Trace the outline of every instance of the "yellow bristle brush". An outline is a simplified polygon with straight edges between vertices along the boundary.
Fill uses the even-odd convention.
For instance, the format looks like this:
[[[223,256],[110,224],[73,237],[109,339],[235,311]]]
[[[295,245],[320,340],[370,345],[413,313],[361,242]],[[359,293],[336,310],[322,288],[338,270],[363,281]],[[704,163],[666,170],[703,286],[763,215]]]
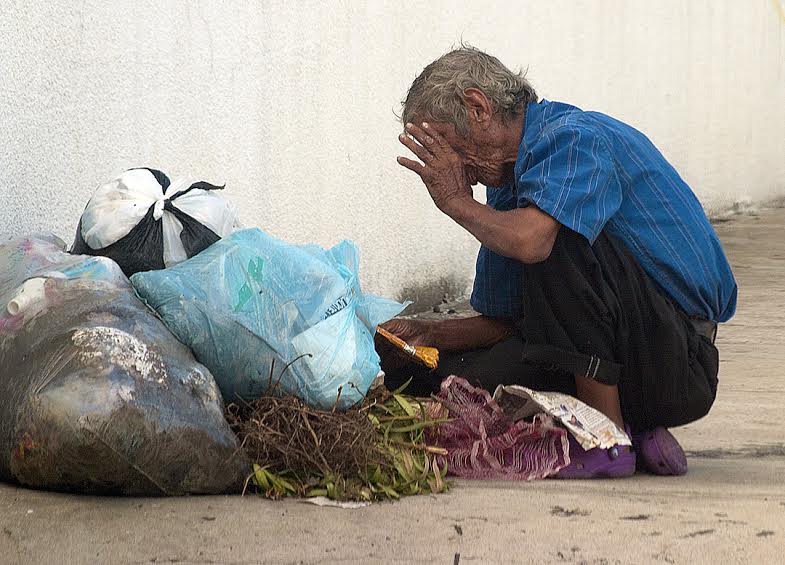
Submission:
[[[388,331],[380,327],[377,327],[378,334],[384,338],[397,348],[408,354],[414,359],[431,370],[437,367],[439,359],[439,353],[437,348],[420,346],[416,347],[412,346]]]

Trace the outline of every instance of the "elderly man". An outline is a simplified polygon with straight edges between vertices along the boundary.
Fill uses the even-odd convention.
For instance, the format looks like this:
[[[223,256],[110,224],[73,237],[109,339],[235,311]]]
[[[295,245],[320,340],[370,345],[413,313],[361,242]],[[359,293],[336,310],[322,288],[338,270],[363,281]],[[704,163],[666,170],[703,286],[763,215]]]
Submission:
[[[717,322],[727,321],[735,312],[737,287],[721,246],[695,194],[651,142],[639,131],[606,115],[562,103],[540,100],[522,74],[511,72],[493,56],[464,46],[429,64],[411,86],[403,105],[401,142],[414,154],[397,160],[420,177],[437,207],[481,242],[471,303],[480,316],[446,321],[391,320],[385,327],[413,344],[439,347],[443,359],[436,373],[416,375],[415,388],[421,392],[430,391],[447,374],[458,374],[491,390],[499,384],[519,384],[541,390],[556,390],[573,394],[631,432],[634,448],[584,451],[573,444],[572,464],[559,474],[568,478],[617,477],[633,474],[637,466],[658,474],[683,474],[687,467],[685,454],[667,428],[691,422],[707,414],[717,394],[718,352],[713,344]],[[479,182],[487,186],[487,205],[474,199],[471,187]],[[408,376],[389,369],[391,384]]]

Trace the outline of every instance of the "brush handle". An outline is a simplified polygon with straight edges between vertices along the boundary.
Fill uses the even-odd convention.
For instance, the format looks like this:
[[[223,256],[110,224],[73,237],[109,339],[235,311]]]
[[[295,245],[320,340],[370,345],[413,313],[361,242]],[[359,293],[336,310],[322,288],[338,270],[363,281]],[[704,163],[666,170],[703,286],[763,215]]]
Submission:
[[[430,369],[436,368],[438,361],[438,350],[430,347],[416,347],[412,346],[388,331],[380,327],[377,327],[377,333],[399,349],[405,352],[418,361]]]

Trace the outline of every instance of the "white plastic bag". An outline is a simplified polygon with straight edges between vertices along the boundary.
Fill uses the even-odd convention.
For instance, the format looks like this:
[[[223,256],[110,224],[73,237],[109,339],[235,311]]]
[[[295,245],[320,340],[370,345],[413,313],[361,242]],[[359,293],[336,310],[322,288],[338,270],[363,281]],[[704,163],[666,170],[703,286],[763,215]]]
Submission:
[[[128,276],[136,272],[170,267],[198,253],[216,241],[240,227],[236,213],[226,200],[214,192],[223,188],[204,182],[196,182],[192,179],[182,178],[172,181],[162,172],[152,169],[140,168],[126,171],[114,179],[98,187],[82,214],[72,253],[107,256],[116,261]]]

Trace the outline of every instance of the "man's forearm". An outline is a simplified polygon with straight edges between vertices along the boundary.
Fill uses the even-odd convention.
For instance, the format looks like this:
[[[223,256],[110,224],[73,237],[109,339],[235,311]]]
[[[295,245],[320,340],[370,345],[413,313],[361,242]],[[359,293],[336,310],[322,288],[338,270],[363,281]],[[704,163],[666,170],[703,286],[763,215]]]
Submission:
[[[454,199],[441,210],[468,231],[485,246],[500,255],[518,260],[524,263],[535,263],[548,258],[560,224],[550,216],[533,206],[507,211],[499,211],[469,198]]]
[[[434,321],[429,324],[428,333],[428,339],[431,345],[443,351],[465,351],[489,347],[501,341],[514,333],[515,327],[512,322],[480,315],[461,319]]]

